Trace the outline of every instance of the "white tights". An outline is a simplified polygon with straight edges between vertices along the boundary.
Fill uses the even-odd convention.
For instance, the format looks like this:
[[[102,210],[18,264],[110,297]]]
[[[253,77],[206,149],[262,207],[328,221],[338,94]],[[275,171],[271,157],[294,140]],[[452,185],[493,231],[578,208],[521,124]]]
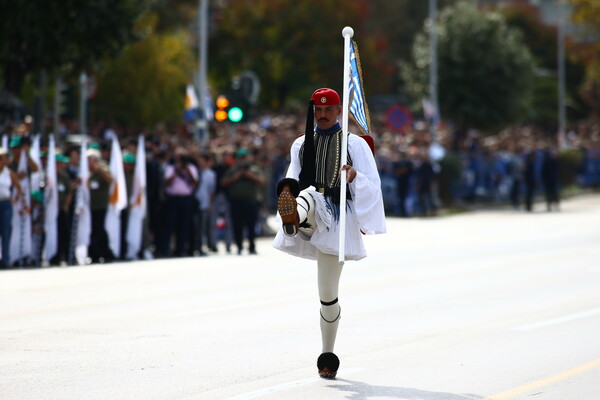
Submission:
[[[321,317],[320,324],[322,339],[322,353],[329,352],[333,352],[336,337],[341,313],[341,309],[338,301],[338,293],[340,277],[341,277],[342,267],[338,260],[338,256],[323,253],[319,251],[317,253],[318,275],[318,285],[319,295],[321,302]]]
[[[342,267],[338,260],[338,256],[327,254],[317,251],[318,280],[318,285],[319,297],[321,301],[320,314],[320,324],[322,339],[322,352],[333,352],[336,337],[341,313],[341,309],[338,300],[338,293],[340,277],[341,277]],[[297,198],[297,208],[300,223],[307,222],[312,228],[300,228],[301,231],[309,235],[314,231],[315,223],[314,211],[315,209],[315,203],[311,195],[303,190]]]

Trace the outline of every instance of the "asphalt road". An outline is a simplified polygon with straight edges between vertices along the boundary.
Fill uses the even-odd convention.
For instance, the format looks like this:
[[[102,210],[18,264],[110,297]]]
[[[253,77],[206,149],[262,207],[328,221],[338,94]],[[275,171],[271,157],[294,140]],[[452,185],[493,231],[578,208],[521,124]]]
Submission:
[[[565,201],[558,213],[491,210],[431,219],[388,219],[388,234],[365,237],[369,258],[345,264],[340,291],[342,316],[336,349],[342,364],[336,380],[322,380],[317,376],[316,359],[320,352],[319,313],[315,262],[297,259],[272,249],[268,238],[259,240],[257,256],[217,255],[207,257],[89,266],[0,271],[0,399],[353,399],[465,400],[471,399],[600,400],[600,195],[588,195]]]

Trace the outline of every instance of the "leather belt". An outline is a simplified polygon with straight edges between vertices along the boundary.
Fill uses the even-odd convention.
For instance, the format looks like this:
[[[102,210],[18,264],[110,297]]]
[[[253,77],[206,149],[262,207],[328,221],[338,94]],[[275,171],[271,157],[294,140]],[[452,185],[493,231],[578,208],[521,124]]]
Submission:
[[[340,189],[339,187],[331,188],[319,188],[320,187],[316,188],[316,192],[317,191],[325,196],[332,198],[333,202],[338,205],[339,205],[340,201]],[[347,187],[346,194],[346,200],[352,200],[352,198],[350,192]]]

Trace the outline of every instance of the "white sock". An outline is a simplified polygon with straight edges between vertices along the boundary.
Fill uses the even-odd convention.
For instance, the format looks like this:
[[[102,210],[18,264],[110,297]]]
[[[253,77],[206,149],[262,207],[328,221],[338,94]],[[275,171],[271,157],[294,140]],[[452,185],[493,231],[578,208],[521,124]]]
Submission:
[[[322,339],[322,352],[333,352],[339,324],[339,320],[341,316],[341,310],[338,298],[339,281],[341,276],[342,267],[339,262],[337,256],[323,253],[319,251],[317,252],[319,296],[321,301],[320,314],[320,324]]]

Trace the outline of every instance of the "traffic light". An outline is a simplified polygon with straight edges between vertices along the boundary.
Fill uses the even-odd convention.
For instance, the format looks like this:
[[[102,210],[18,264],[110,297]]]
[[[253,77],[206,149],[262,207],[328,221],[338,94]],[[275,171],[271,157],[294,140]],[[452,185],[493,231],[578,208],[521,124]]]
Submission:
[[[229,107],[230,103],[228,99],[224,96],[222,95],[216,99],[216,103],[217,109],[215,112],[214,116],[216,121],[221,122],[225,121],[228,117],[228,113],[227,110]]]
[[[55,88],[54,111],[58,113],[61,118],[73,118],[75,106],[75,98],[73,88],[69,85],[60,79],[56,79]]]
[[[244,114],[243,110],[239,107],[231,107],[228,112],[228,117],[230,121],[235,122],[239,122],[243,120]]]
[[[219,122],[223,122],[227,120],[235,123],[240,122],[244,119],[244,112],[243,108],[237,105],[233,105],[229,98],[221,94],[216,100],[215,104],[217,108],[214,115],[215,119]]]

